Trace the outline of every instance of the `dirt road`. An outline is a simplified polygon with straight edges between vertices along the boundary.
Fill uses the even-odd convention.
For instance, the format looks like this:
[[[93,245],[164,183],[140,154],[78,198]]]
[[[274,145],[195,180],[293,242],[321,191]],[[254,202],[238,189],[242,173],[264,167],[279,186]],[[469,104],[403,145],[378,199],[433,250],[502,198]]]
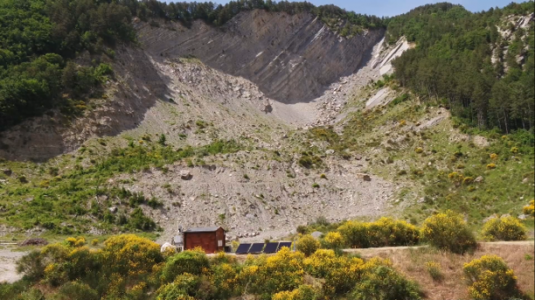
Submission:
[[[11,283],[16,281],[22,278],[22,274],[18,274],[16,271],[16,261],[26,254],[28,252],[16,251],[11,251],[15,249],[11,247],[6,247],[0,246],[0,283],[5,282]]]

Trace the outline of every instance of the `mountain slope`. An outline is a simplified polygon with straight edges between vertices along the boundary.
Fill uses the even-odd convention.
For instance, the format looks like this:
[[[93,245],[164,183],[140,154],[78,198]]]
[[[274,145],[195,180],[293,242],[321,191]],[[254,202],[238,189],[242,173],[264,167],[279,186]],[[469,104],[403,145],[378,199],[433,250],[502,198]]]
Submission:
[[[298,226],[324,216],[331,221],[392,215],[418,222],[433,212],[446,208],[464,212],[474,228],[491,214],[513,213],[531,197],[532,134],[524,130],[501,139],[501,132],[475,132],[455,118],[456,110],[451,111],[439,99],[422,94],[398,78],[400,62],[423,50],[422,44],[410,37],[402,37],[392,45],[382,29],[369,29],[344,37],[310,12],[285,13],[266,10],[237,12],[235,18],[217,27],[195,19],[183,24],[160,19],[132,19],[139,44],[117,44],[112,56],[83,52],[72,61],[80,66],[89,65],[96,57],[113,68],[113,74],[101,83],[102,95],[82,103],[83,113],[72,117],[54,110],[1,132],[0,141],[0,209],[1,223],[16,234],[43,232],[60,234],[163,230],[161,241],[174,234],[177,224],[187,227],[219,224],[229,229],[229,236],[255,239],[282,238]],[[478,210],[484,204],[487,211]]]

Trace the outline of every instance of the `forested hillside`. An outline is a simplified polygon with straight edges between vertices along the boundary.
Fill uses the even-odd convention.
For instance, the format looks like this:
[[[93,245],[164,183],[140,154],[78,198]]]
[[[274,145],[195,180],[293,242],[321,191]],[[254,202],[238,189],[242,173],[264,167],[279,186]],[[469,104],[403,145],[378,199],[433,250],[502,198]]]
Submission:
[[[411,89],[425,99],[438,99],[451,108],[453,115],[461,119],[469,125],[481,129],[489,129],[498,128],[500,132],[510,133],[517,129],[532,129],[534,124],[534,22],[530,23],[529,28],[514,26],[519,18],[533,13],[534,8],[533,1],[520,4],[513,3],[502,9],[493,9],[479,13],[471,13],[461,6],[444,3],[419,7],[406,14],[393,18],[389,24],[387,38],[390,43],[397,41],[401,36],[405,36],[409,42],[415,42],[417,46],[408,51],[394,62],[396,77],[402,85]]]
[[[36,116],[51,108],[61,108],[64,113],[69,114],[75,113],[77,109],[83,109],[85,103],[80,101],[96,95],[100,85],[112,71],[109,65],[100,63],[100,57],[96,56],[91,65],[81,66],[76,65],[71,61],[80,53],[86,51],[95,54],[104,52],[112,58],[114,52],[109,48],[119,41],[134,41],[135,34],[130,24],[131,14],[127,8],[119,4],[84,0],[69,1],[55,0],[51,1],[39,0],[0,0],[0,88],[0,131],[29,117]]]

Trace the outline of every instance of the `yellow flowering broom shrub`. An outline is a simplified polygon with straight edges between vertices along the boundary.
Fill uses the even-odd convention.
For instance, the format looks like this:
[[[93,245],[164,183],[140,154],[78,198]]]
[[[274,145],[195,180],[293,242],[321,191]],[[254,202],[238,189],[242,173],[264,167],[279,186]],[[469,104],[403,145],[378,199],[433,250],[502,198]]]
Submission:
[[[491,241],[501,240],[506,241],[512,241],[527,240],[527,231],[525,227],[518,219],[511,216],[507,216],[505,217],[497,218],[493,218],[484,224],[482,232],[485,239]]]
[[[320,242],[310,235],[305,235],[301,237],[300,237],[298,241],[296,243],[296,249],[301,252],[305,254],[305,256],[308,256],[312,254],[318,249],[321,247]]]
[[[535,200],[531,200],[529,203],[529,205],[523,207],[523,213],[530,216],[535,217]]]
[[[368,227],[365,223],[354,221],[348,221],[341,225],[336,231],[340,232],[344,240],[344,244],[349,247],[354,248],[365,248],[369,247],[368,231]]]
[[[285,291],[274,294],[271,299],[274,300],[318,300],[323,299],[321,292],[317,289],[309,285],[302,285],[292,291]]]
[[[26,271],[31,282],[52,291],[54,299],[229,299],[246,295],[251,295],[260,300],[279,299],[336,299],[341,296],[347,297],[353,293],[358,297],[362,295],[373,295],[373,290],[379,295],[389,295],[385,289],[388,284],[401,295],[409,291],[410,284],[392,269],[392,265],[388,260],[372,259],[365,262],[359,258],[340,255],[334,250],[319,249],[307,257],[301,252],[292,252],[289,248],[284,248],[273,256],[248,256],[244,263],[238,263],[236,258],[220,253],[210,260],[202,251],[188,251],[165,258],[161,255],[159,247],[150,240],[131,235],[123,235],[108,239],[101,250],[90,249],[86,246],[80,247],[70,247],[66,243],[49,245],[40,251],[35,251],[24,257],[19,264],[21,270]],[[332,233],[332,243],[339,242],[341,234]],[[310,281],[314,281],[314,287],[306,286]],[[378,283],[379,278],[387,283],[382,285]],[[379,273],[378,268],[387,268]],[[4,295],[0,288],[0,299]]]
[[[131,234],[130,234],[111,237],[104,242],[105,246],[101,252],[103,262],[109,270],[109,272],[113,272],[137,276],[150,273],[154,265],[164,260],[160,252],[160,246],[156,243],[144,238]]]
[[[65,240],[66,244],[72,247],[81,247],[85,245],[86,243],[86,241],[84,237],[79,237],[73,238],[75,237],[70,237]]]
[[[330,232],[325,236],[324,240],[328,247],[332,249],[340,249],[343,245],[343,239],[342,235],[338,232]]]
[[[98,251],[91,250],[86,246],[84,247],[76,248],[71,251],[68,256],[68,268],[69,280],[76,280],[84,277],[96,271],[100,270],[102,265],[99,259]]]
[[[419,244],[419,231],[417,227],[402,220],[394,220],[390,218],[382,217],[377,221],[368,224],[368,231],[369,245],[372,247],[399,246],[406,246]]]
[[[353,221],[347,222],[340,226],[338,229],[342,236],[346,246],[354,248],[382,247],[389,246],[406,246],[418,244],[420,237],[420,233],[416,226],[413,225],[401,220],[394,220],[390,218],[383,217],[377,221],[368,223]]]
[[[477,300],[497,300],[508,299],[521,296],[521,294],[517,287],[516,281],[517,279],[512,270],[508,268],[506,264],[500,257],[493,255],[486,255],[478,259],[476,259],[464,265],[463,271],[469,286],[469,294],[472,299]]]
[[[492,163],[488,164],[486,168],[489,170],[492,170],[496,168],[496,164]]]
[[[240,292],[243,294],[253,294],[260,295],[262,299],[271,299],[271,296],[282,291],[291,291],[303,284],[305,272],[303,266],[304,254],[300,252],[291,252],[289,248],[284,248],[276,254],[268,257],[262,256],[258,258],[248,260],[238,276],[238,280],[239,284],[242,289]]]
[[[364,263],[362,259],[358,258],[350,258],[346,256],[337,256],[333,250],[319,249],[315,253],[304,260],[305,269],[311,276],[325,280],[323,287],[325,294],[330,295],[340,294],[349,292],[353,288],[361,273],[360,270]]]
[[[237,276],[241,268],[241,264],[238,264],[236,257],[228,255],[220,251],[215,257],[210,260],[210,272],[208,275],[209,282],[213,289],[211,296],[215,299],[228,299],[233,296],[238,296],[238,290],[239,292]]]
[[[461,254],[474,249],[477,245],[474,235],[467,225],[462,216],[449,210],[444,213],[439,213],[428,218],[424,222],[421,229],[421,237],[432,246],[438,249],[452,251],[450,252]]]

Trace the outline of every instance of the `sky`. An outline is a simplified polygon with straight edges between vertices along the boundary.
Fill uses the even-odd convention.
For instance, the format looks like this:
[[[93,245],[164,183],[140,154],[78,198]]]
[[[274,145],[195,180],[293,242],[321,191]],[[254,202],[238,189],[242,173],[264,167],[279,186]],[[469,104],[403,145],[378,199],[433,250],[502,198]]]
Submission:
[[[492,7],[503,7],[512,2],[511,0],[443,0],[439,1],[429,0],[306,0],[317,6],[328,4],[333,4],[349,11],[353,11],[357,13],[380,16],[393,16],[405,13],[418,6],[430,3],[443,2],[449,2],[462,5],[467,9],[473,12],[478,12],[483,10],[487,10]],[[210,0],[213,2],[224,4],[229,0]],[[196,0],[199,2],[209,1],[207,0]],[[522,1],[514,1],[517,2],[524,2]]]

